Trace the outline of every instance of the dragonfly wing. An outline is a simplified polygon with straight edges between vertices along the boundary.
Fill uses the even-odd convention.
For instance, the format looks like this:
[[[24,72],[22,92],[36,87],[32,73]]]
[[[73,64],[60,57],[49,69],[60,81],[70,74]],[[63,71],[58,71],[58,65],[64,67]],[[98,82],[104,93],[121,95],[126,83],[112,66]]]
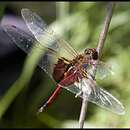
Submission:
[[[98,105],[117,114],[121,115],[125,114],[124,106],[122,105],[120,101],[119,101],[113,96],[109,93],[103,89],[98,87],[96,87],[96,93],[91,93],[90,98],[89,96],[89,101]]]
[[[28,9],[23,9],[21,10],[22,16],[23,18],[30,31],[31,31],[36,39],[40,42],[41,46],[44,45],[42,46],[48,47],[56,51],[61,57],[61,55],[66,58],[71,58],[71,59],[75,57],[77,54],[77,53],[66,41],[62,39],[54,33],[54,31],[42,20],[40,16],[39,16],[35,13],[31,11]]]
[[[43,36],[44,35],[46,34],[46,37],[48,37],[50,36],[53,37],[51,36],[52,32],[47,30],[48,28],[48,27],[45,22],[40,18],[42,17],[40,17],[35,13],[34,13],[28,9],[22,9],[21,12],[23,18],[25,22],[29,29],[33,34],[38,41],[40,40],[40,43]],[[44,42],[44,46],[48,46],[49,43],[46,42],[46,45]]]
[[[17,46],[22,49],[22,50],[28,54],[29,53],[31,49],[34,45],[35,42],[36,44],[36,39],[32,37],[32,36],[20,29],[15,26],[7,25],[3,26],[3,28],[4,30]],[[47,48],[46,49],[46,50],[39,62],[38,65],[41,69],[43,69],[52,79],[52,72],[54,67],[55,61],[56,63],[57,57],[56,52],[51,50]],[[36,47],[41,47],[39,46],[34,46]],[[37,42],[37,44],[41,44],[39,43]]]
[[[3,28],[4,30],[13,41],[17,46],[27,53],[28,53],[33,45],[34,42],[36,41],[32,36],[25,32],[15,26],[11,25],[4,25]]]
[[[99,106],[115,113],[121,115],[125,113],[123,105],[114,97],[109,93],[103,89],[97,86],[96,81],[95,81],[90,78],[83,78],[78,81],[80,82],[76,82],[72,85],[65,87],[64,85],[63,87],[68,90],[77,95],[76,96],[76,97],[79,96],[84,99],[87,99],[88,101],[93,103]]]
[[[109,93],[103,89],[97,86],[96,82],[94,80],[88,79],[83,79],[85,83],[83,84],[85,85],[81,87],[84,88],[85,88],[83,92],[84,94],[85,96],[86,94],[86,98],[88,98],[88,102],[89,101],[99,106],[115,113],[121,115],[125,113],[123,105],[114,97]],[[81,96],[83,99],[84,97],[83,95],[82,95]]]
[[[111,66],[103,62],[99,61],[97,64],[95,61],[95,64],[89,65],[88,65],[86,69],[87,69],[87,72],[91,75],[93,75],[93,66],[94,68],[96,63],[96,77],[95,75],[96,79],[103,79],[114,74],[114,72],[112,70]]]

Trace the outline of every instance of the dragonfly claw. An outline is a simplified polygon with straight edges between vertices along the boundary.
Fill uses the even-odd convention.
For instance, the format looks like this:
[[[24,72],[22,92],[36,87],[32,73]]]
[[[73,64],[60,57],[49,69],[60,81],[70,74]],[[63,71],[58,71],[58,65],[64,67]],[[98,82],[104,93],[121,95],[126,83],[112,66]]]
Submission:
[[[75,99],[76,98],[82,94],[82,91],[81,91],[75,95]]]

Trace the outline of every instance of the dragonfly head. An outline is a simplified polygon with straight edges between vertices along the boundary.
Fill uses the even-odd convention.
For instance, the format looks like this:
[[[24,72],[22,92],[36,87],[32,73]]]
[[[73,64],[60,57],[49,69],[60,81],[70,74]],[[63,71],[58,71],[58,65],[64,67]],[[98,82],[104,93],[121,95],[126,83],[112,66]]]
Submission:
[[[93,60],[97,60],[98,58],[98,53],[95,48],[87,48],[88,49],[85,49],[84,53],[86,56],[90,56],[88,57]]]

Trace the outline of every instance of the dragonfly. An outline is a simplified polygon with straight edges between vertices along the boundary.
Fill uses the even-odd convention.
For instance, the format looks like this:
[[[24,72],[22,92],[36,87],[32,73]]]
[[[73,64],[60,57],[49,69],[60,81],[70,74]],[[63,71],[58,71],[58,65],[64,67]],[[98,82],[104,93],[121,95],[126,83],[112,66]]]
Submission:
[[[93,67],[97,66],[96,67],[96,76],[98,75],[99,78],[102,79],[110,74],[112,74],[112,71],[110,67],[105,63],[99,60],[98,59],[98,53],[96,49],[94,48],[89,48],[85,49],[83,53],[79,53],[65,40],[56,34],[44,21],[39,15],[29,9],[25,8],[21,9],[21,14],[28,28],[32,34],[33,35],[31,35],[19,28],[13,25],[7,25],[3,26],[4,30],[17,46],[22,49],[22,50],[28,54],[33,45],[34,46],[42,49],[43,46],[45,48],[45,52],[43,56],[41,58],[38,64],[39,67],[48,74],[52,81],[56,83],[56,88],[52,94],[46,102],[40,107],[38,111],[41,112],[51,104],[56,98],[59,95],[63,88],[69,91],[74,94],[75,94],[75,97],[79,97],[83,99],[87,99],[88,101],[97,105],[103,108],[119,115],[121,115],[125,114],[125,110],[124,107],[121,102],[97,84],[96,79],[93,78]]]

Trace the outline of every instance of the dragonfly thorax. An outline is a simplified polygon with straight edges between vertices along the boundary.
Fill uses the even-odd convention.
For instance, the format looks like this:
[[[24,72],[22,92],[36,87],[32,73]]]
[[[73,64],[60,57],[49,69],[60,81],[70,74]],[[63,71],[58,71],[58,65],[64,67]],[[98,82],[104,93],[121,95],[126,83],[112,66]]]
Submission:
[[[71,61],[71,65],[78,67],[90,64],[92,60],[93,61],[94,59],[94,61],[98,59],[98,53],[95,48],[88,48],[86,49],[85,49],[84,53],[79,55]]]

